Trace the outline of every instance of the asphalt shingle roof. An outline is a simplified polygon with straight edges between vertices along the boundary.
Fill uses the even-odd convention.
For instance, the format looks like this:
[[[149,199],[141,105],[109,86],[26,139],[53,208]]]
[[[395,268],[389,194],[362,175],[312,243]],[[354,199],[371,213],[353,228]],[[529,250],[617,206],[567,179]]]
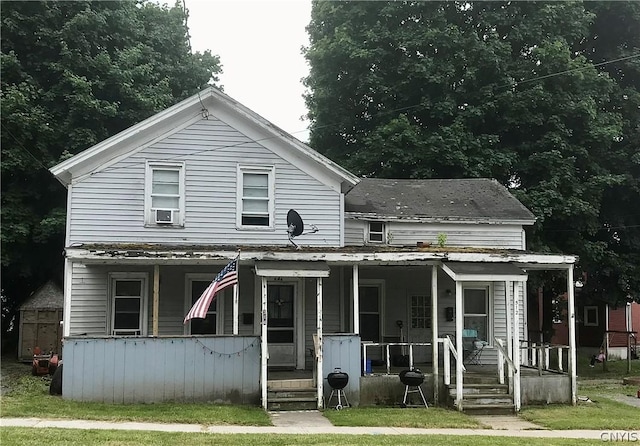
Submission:
[[[474,179],[429,179],[425,180],[364,178],[345,196],[345,211],[352,213],[372,214],[381,217],[404,218],[426,218],[472,220],[535,220],[535,216],[502,185],[495,180],[482,178]]]

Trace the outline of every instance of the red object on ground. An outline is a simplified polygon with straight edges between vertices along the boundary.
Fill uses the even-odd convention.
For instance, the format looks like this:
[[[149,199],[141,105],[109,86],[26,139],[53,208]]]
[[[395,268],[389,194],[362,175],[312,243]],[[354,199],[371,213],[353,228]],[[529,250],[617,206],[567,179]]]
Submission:
[[[34,353],[32,364],[32,375],[37,376],[49,374],[53,374],[58,366],[59,359],[57,354],[53,354],[53,351],[48,354],[43,354],[41,349],[36,346],[33,351]]]

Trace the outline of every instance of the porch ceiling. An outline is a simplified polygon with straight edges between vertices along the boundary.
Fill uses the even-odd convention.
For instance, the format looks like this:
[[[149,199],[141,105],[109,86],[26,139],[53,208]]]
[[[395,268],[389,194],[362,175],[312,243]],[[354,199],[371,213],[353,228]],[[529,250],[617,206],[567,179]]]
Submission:
[[[259,261],[255,263],[256,275],[266,277],[310,277],[314,278],[323,277],[329,277],[329,265],[325,262],[305,262]]]
[[[528,276],[523,270],[510,263],[487,263],[465,262],[443,262],[442,268],[453,280],[458,281],[526,281]]]

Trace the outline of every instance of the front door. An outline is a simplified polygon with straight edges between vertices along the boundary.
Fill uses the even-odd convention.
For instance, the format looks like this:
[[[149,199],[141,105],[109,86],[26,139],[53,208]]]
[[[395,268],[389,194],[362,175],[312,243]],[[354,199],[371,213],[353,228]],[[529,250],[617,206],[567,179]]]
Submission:
[[[409,312],[408,340],[403,340],[403,342],[424,343],[431,341],[431,325],[432,321],[431,306],[431,300],[430,296],[420,292],[410,293],[408,301],[410,314]],[[414,363],[426,363],[430,358],[430,346],[415,346],[413,349]]]
[[[267,289],[267,309],[268,313],[267,330],[267,337],[269,357],[268,364],[271,367],[295,368],[296,364],[296,317],[296,301],[295,297],[296,293],[296,285],[293,283],[280,283],[269,283]]]
[[[474,340],[489,341],[492,333],[489,318],[489,290],[487,286],[466,286],[463,291],[463,311],[464,315],[463,350],[472,350]]]

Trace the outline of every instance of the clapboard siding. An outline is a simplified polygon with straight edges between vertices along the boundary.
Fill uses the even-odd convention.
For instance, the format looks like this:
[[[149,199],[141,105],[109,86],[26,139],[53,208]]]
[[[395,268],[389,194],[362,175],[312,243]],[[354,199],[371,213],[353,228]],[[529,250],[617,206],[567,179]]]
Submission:
[[[166,401],[206,401],[242,404],[258,404],[260,391],[259,385],[260,341],[256,336],[237,337],[219,336],[213,337],[127,338],[66,338],[63,348],[64,365],[63,374],[63,398],[76,401],[114,403],[154,403]]]
[[[345,219],[345,246],[361,246],[364,244],[365,230],[365,226],[363,222],[359,220],[349,219]]]
[[[521,225],[500,224],[463,224],[454,222],[448,223],[419,223],[396,221],[386,223],[386,231],[389,245],[396,246],[415,246],[417,242],[429,243],[434,246],[438,244],[438,238],[440,234],[446,234],[446,246],[457,247],[473,247],[507,249],[516,249],[521,250],[525,249],[525,240]],[[352,246],[362,245],[365,237],[368,222],[361,220],[347,219],[345,223],[345,245]]]
[[[299,212],[307,225],[314,224],[321,230],[318,234],[301,236],[299,241],[312,246],[338,246],[340,242],[340,194],[259,144],[250,140],[221,121],[212,118],[198,122],[119,161],[75,183],[72,188],[71,206],[69,210],[70,228],[70,243],[115,243],[130,242],[211,244],[287,244],[286,213],[293,208]],[[163,160],[185,162],[185,228],[144,227],[144,192],[146,160],[154,161]],[[275,166],[275,229],[260,231],[236,230],[236,178],[238,165]]]

